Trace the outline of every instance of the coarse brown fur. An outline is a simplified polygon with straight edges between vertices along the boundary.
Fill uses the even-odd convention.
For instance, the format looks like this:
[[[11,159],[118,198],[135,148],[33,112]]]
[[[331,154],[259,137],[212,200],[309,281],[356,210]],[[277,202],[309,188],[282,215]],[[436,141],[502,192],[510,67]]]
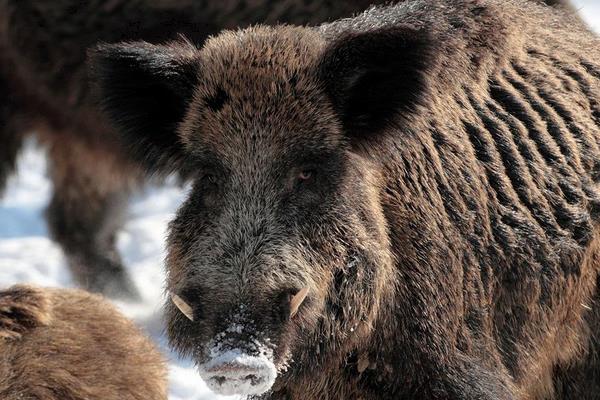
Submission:
[[[4,400],[167,400],[166,364],[156,347],[134,324],[119,313],[116,308],[100,297],[79,290],[47,289],[21,285],[0,291],[0,397]]]
[[[171,344],[183,354],[192,355],[200,366],[211,360],[213,348],[240,348],[252,354],[259,343],[270,350],[280,373],[268,399],[436,399],[487,400],[598,399],[600,379],[598,279],[600,240],[597,225],[600,209],[600,40],[572,13],[529,2],[513,0],[416,0],[393,6],[374,8],[362,15],[316,28],[261,26],[215,36],[200,49],[185,41],[159,47],[140,42],[101,47],[93,55],[92,66],[108,112],[137,156],[150,155],[149,165],[168,162],[179,170],[194,171],[194,186],[170,227],[167,289],[183,298],[195,312],[191,321],[169,303],[166,308]],[[308,298],[294,317],[289,318],[290,296],[308,286]]]
[[[368,7],[374,0],[337,0],[333,1],[301,0],[264,0],[248,2],[239,0],[142,0],[44,1],[0,0],[0,144],[0,193],[11,171],[25,135],[35,133],[40,142],[48,148],[49,172],[55,190],[47,214],[50,232],[66,253],[76,280],[87,289],[115,296],[136,297],[136,291],[124,270],[115,247],[115,235],[123,220],[123,209],[130,192],[141,183],[142,171],[136,161],[130,159],[114,132],[99,113],[90,95],[84,66],[87,48],[100,42],[142,39],[156,43],[174,39],[182,33],[200,45],[208,35],[223,29],[257,23],[289,22],[298,24],[315,23],[350,15]]]

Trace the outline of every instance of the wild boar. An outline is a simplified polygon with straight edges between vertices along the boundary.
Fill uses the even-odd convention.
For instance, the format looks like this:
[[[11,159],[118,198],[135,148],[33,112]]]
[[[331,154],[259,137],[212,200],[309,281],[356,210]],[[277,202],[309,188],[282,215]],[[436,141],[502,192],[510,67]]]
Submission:
[[[38,400],[167,400],[166,364],[162,356],[150,340],[133,324],[104,299],[80,290],[50,289],[21,285],[17,285],[0,291],[0,398],[7,400],[33,399]]]
[[[96,43],[140,39],[156,43],[174,39],[182,33],[200,45],[208,35],[223,29],[263,22],[315,23],[350,15],[383,0],[262,0],[249,2],[240,0],[93,0],[84,2],[69,0],[0,0],[0,192],[12,170],[22,142],[27,135],[33,133],[48,150],[49,174],[53,184],[53,193],[47,214],[50,233],[66,252],[75,280],[85,288],[113,296],[135,298],[139,295],[123,267],[115,245],[115,236],[124,219],[124,210],[129,194],[143,183],[144,174],[138,163],[133,162],[90,96],[85,67],[86,49]]]
[[[555,10],[536,1],[498,0],[415,0],[373,8],[357,17],[315,27],[259,26],[214,36],[200,49],[184,39],[161,47],[142,42],[100,46],[91,56],[94,78],[107,113],[136,157],[151,171],[170,169],[192,173],[194,185],[169,228],[166,284],[173,300],[166,305],[170,342],[181,354],[193,356],[205,381],[215,392],[248,394],[270,399],[429,399],[489,400],[570,398],[591,399],[598,397],[598,297],[599,238],[596,226],[600,210],[600,40],[568,9]]]

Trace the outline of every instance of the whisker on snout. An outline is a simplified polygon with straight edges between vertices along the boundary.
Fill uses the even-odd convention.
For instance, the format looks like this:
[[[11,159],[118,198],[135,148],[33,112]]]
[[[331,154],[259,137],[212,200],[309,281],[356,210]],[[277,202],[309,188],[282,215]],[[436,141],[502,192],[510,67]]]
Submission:
[[[291,299],[290,304],[290,318],[293,318],[296,314],[297,313],[299,308],[305,300],[308,293],[309,289],[310,288],[306,287],[302,289]]]
[[[171,299],[174,304],[190,321],[194,321],[194,313],[192,307],[188,304],[179,296],[177,294],[171,293]]]

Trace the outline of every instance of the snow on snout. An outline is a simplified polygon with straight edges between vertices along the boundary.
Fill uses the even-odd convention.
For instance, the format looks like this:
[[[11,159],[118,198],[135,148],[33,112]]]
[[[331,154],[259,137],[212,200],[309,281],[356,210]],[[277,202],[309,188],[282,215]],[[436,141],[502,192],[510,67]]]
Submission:
[[[223,331],[219,333],[210,341],[205,349],[205,361],[198,366],[200,375],[210,389],[217,394],[226,395],[260,395],[271,389],[277,376],[277,369],[273,361],[273,347],[269,338],[262,333],[257,332],[255,325],[247,313],[248,309],[247,305],[240,305],[239,310],[231,316],[229,326]]]
[[[265,393],[271,388],[275,381],[277,374],[276,367],[269,357],[261,352],[256,355],[250,355],[246,352],[240,349],[233,349],[219,353],[204,364],[200,365],[199,370],[201,376],[209,388],[217,394],[228,395],[238,394],[245,395],[257,395]]]

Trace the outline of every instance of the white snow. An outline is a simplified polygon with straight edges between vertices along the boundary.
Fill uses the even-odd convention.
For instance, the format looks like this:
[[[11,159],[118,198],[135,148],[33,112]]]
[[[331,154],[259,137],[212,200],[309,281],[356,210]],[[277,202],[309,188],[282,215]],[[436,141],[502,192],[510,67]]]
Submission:
[[[571,0],[574,5],[579,12],[587,22],[596,32],[600,32],[600,0]]]
[[[159,188],[152,188],[132,199],[129,217],[123,231],[119,234],[118,246],[131,273],[144,298],[143,304],[117,304],[125,313],[146,329],[168,356],[170,363],[170,400],[200,400],[236,399],[240,397],[223,397],[211,393],[189,360],[182,360],[167,350],[160,310],[164,300],[163,293],[164,276],[162,266],[164,255],[163,247],[166,225],[185,195],[185,190],[171,183]],[[45,175],[45,160],[43,152],[30,144],[20,158],[17,174],[11,178],[6,195],[0,201],[0,288],[21,282],[28,282],[45,286],[74,287],[68,271],[62,251],[47,237],[47,229],[43,219],[43,211],[48,201],[51,185]],[[600,0],[575,0],[574,2],[591,25],[600,32]],[[233,355],[224,353],[221,357],[229,357]]]

